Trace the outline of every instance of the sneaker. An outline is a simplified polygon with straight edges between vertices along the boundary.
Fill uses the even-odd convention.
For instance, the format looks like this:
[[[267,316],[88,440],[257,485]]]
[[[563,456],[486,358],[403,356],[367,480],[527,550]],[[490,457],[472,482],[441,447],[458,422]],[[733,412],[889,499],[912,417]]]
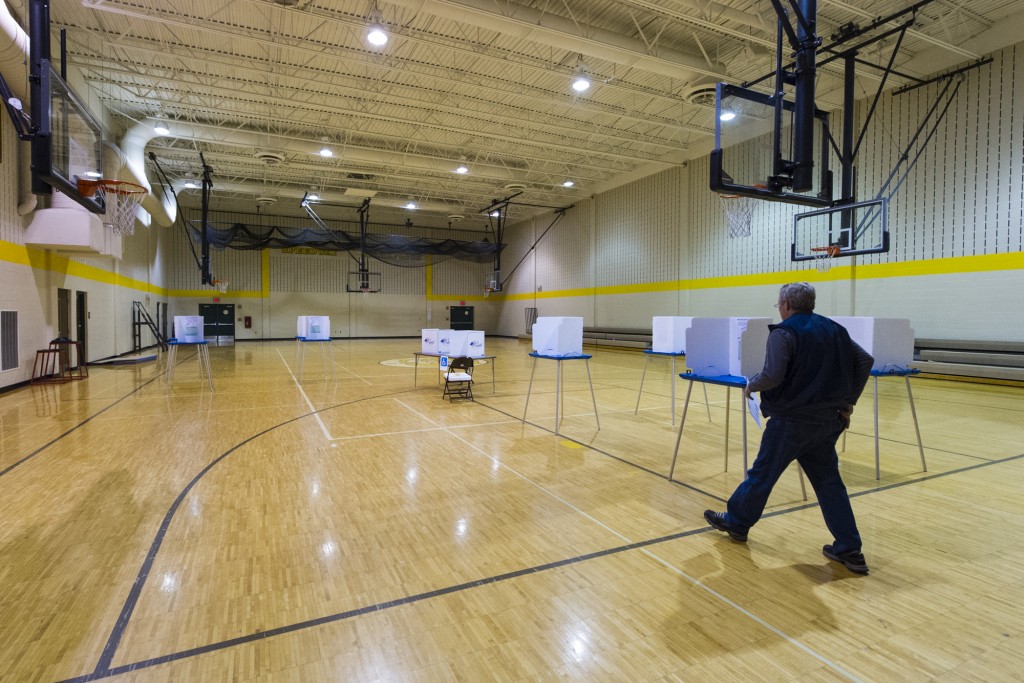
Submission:
[[[746,542],[748,538],[747,532],[739,530],[727,523],[725,519],[725,513],[715,512],[707,509],[704,513],[705,520],[715,529],[728,533],[733,540],[740,542]]]
[[[843,553],[837,553],[833,552],[832,545],[824,545],[822,551],[824,556],[833,561],[843,564],[849,571],[860,574],[868,574],[869,570],[864,555],[858,551],[850,551]]]

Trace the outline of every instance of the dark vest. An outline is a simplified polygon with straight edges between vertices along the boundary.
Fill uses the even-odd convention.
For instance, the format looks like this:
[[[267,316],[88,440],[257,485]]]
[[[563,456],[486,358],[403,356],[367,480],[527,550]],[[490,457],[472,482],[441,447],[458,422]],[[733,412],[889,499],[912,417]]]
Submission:
[[[830,419],[838,410],[846,405],[846,399],[854,392],[856,367],[851,340],[846,329],[834,321],[815,313],[798,313],[777,325],[771,325],[770,330],[780,326],[791,332],[795,340],[794,352],[782,383],[773,389],[762,392],[762,404],[766,415],[815,419]]]

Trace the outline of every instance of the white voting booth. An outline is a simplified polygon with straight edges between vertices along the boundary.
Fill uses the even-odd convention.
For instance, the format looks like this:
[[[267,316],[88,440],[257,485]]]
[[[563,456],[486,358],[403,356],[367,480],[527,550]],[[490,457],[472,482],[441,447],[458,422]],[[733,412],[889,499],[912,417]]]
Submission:
[[[421,330],[421,353],[433,355],[444,355],[479,358],[485,356],[485,332],[475,330],[457,330],[426,328]]]
[[[470,330],[452,330],[450,338],[449,355],[455,357],[466,357],[479,358],[484,355],[485,343],[485,333],[482,331]]]
[[[298,316],[297,321],[297,337],[313,341],[325,341],[330,339],[330,321],[329,316]]]
[[[686,332],[692,325],[693,317],[675,316],[653,316],[652,321],[652,351],[659,353],[686,353]]]
[[[532,345],[535,352],[542,355],[557,356],[582,355],[583,317],[538,317],[533,327],[532,334]]]
[[[695,375],[716,376],[726,375],[751,377],[763,368],[771,318],[748,318],[742,317],[720,318],[698,318],[692,318],[692,324],[686,332],[686,357],[687,365]]]
[[[204,340],[204,318],[201,316],[174,316],[174,335],[178,342],[185,343],[197,343]]]
[[[880,371],[897,368],[904,369],[908,368],[913,360],[914,340],[914,332],[908,319],[862,317],[832,316],[831,319],[846,328],[853,340],[874,357],[874,363],[871,369]]]

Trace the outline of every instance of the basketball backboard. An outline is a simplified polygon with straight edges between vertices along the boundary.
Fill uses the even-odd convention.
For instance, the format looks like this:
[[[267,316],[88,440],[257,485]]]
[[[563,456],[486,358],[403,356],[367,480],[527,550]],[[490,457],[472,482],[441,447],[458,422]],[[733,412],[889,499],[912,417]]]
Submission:
[[[801,213],[794,216],[794,228],[791,255],[791,261],[802,261],[816,259],[822,247],[839,247],[835,256],[851,256],[859,254],[881,253],[889,251],[889,235],[887,223],[888,201],[884,198]]]
[[[776,107],[777,97],[743,87],[719,82],[716,94],[715,129],[715,148],[711,156],[710,188],[715,192],[820,207],[830,206],[832,199],[832,174],[829,168],[829,151],[828,113],[815,109],[813,131],[797,131],[793,122],[795,105],[783,97],[780,107]],[[793,177],[799,136],[811,144],[807,154],[813,167],[810,176],[810,188],[805,191],[793,191]],[[776,137],[779,151],[776,155]]]
[[[349,271],[346,286],[346,291],[350,293],[379,293],[381,290],[382,278],[382,274],[378,272],[371,272],[364,270],[358,271]]]
[[[102,178],[103,150],[103,130],[69,86],[52,67],[48,60],[44,60],[41,72],[39,97],[33,102],[33,117],[39,122],[40,132],[32,141],[33,192],[48,195],[50,188],[56,189],[94,213],[104,213],[105,207],[101,195],[85,196],[78,190],[77,179],[82,178],[93,180]]]

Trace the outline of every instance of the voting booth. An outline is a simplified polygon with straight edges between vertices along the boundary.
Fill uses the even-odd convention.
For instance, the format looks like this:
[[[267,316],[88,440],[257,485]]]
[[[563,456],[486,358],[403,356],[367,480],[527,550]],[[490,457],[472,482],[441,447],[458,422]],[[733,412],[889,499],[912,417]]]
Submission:
[[[201,316],[174,316],[174,335],[177,340],[182,343],[196,343],[204,341],[204,318]]]
[[[658,353],[686,353],[686,332],[690,327],[694,318],[678,316],[654,316],[652,320],[652,351]]]
[[[421,330],[421,353],[428,354],[436,354],[438,346],[438,334],[439,330],[436,328],[426,328]]]
[[[913,360],[914,344],[914,332],[908,319],[838,316],[831,316],[832,320],[846,328],[852,339],[874,357],[872,369],[878,371],[896,368],[908,368]]]
[[[452,330],[450,340],[450,348],[449,355],[456,357],[468,357],[479,358],[483,356],[485,345],[484,341],[485,335],[484,331],[468,330]]]
[[[705,318],[695,317],[686,333],[686,363],[694,374],[705,376],[733,375],[748,378],[763,370],[771,318],[736,317],[724,318]]]
[[[533,350],[538,354],[550,356],[582,355],[583,317],[538,317],[533,327],[532,334],[532,340]]]
[[[330,339],[330,321],[329,316],[298,316],[297,321],[297,337],[312,341],[325,341]]]

